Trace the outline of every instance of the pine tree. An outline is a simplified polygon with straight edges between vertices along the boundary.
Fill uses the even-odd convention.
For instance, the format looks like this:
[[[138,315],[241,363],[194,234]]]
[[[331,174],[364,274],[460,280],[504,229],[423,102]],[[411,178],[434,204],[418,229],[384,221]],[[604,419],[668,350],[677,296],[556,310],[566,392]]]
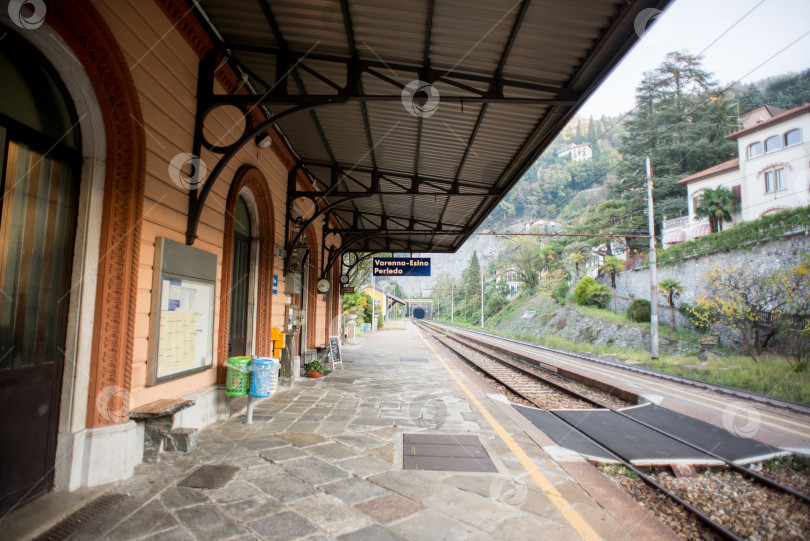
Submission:
[[[586,142],[591,143],[596,140],[597,135],[596,131],[596,127],[594,121],[593,116],[591,116],[588,125]]]
[[[573,143],[577,144],[581,144],[585,141],[585,137],[583,133],[582,124],[580,119],[578,119],[577,124],[575,135],[573,141]]]
[[[594,160],[598,160],[601,158],[602,154],[601,148],[600,144],[598,140],[594,140],[591,144],[592,153],[593,157]]]
[[[741,114],[751,111],[766,104],[765,97],[757,86],[752,84],[748,86],[744,93],[740,96],[739,103],[739,110]]]
[[[625,123],[625,133],[620,139],[620,151],[624,160],[619,169],[620,182],[610,187],[611,195],[630,202],[640,216],[646,211],[645,158],[650,155],[655,181],[656,221],[659,225],[662,215],[677,216],[686,210],[685,195],[677,180],[732,158],[736,155],[736,144],[726,140],[725,136],[736,130],[736,112],[729,101],[719,94],[717,84],[703,68],[700,57],[683,52],[672,52],[654,71],[646,73],[636,90],[636,110]]]

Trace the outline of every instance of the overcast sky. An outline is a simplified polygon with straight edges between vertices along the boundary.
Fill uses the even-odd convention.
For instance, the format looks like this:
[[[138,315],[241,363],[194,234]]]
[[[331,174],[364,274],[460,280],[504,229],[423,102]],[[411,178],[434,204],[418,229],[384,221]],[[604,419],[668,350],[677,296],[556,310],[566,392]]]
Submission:
[[[723,85],[739,80],[746,84],[769,76],[791,71],[800,71],[810,67],[810,0],[675,0],[602,85],[578,112],[582,115],[598,117],[603,114],[615,116],[634,107],[634,91],[645,71],[650,71],[660,64],[667,53],[676,50],[687,50],[694,55],[704,50],[704,65]],[[734,23],[753,8],[740,23]]]

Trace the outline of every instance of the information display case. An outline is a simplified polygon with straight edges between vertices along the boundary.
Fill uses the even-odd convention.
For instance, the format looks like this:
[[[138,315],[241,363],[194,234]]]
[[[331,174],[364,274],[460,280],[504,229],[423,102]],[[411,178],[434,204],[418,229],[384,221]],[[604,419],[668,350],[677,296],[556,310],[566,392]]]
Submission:
[[[213,366],[214,313],[217,261],[216,255],[161,237],[156,240],[152,303],[152,311],[148,365],[149,377],[148,384],[153,385],[209,369]]]

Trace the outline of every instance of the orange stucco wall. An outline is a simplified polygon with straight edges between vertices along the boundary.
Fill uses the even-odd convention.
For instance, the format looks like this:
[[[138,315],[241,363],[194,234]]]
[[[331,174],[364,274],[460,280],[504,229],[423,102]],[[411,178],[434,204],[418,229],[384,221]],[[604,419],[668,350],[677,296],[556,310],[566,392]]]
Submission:
[[[142,109],[148,150],[138,278],[137,310],[132,363],[131,408],[162,398],[182,396],[216,383],[216,369],[158,385],[148,386],[147,361],[150,345],[150,316],[155,239],[162,236],[184,244],[189,193],[173,182],[169,175],[168,164],[177,154],[190,152],[192,148],[198,57],[156,4],[142,0],[93,0],[94,4],[111,29],[130,66]],[[220,284],[226,201],[230,184],[238,168],[247,164],[257,167],[267,179],[273,195],[275,246],[284,246],[284,229],[287,169],[271,150],[261,150],[251,143],[233,159],[217,181],[207,200],[197,232],[195,247],[217,255],[218,266],[214,322],[215,327],[214,366],[218,364],[216,342],[222,331],[219,327],[219,306],[222,292]],[[209,140],[223,139],[223,143],[229,143],[241,134],[241,117],[233,112],[212,114],[205,124]],[[272,297],[272,326],[283,326],[285,301],[282,258],[274,258],[274,272],[279,275],[279,294]],[[319,294],[316,301],[319,343],[324,342],[326,305]],[[210,172],[218,160],[215,156],[204,150],[201,157]],[[320,244],[320,223],[314,224],[318,248]],[[272,276],[258,278],[271,280]]]

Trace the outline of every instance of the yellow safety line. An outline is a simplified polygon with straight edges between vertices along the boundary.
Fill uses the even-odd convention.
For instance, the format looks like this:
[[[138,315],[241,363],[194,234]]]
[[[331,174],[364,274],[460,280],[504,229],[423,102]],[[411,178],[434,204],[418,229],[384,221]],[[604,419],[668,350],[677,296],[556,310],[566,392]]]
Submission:
[[[441,356],[423,336],[421,332],[416,330],[420,337],[436,356],[439,361],[471,401],[479,410],[490,425],[510,450],[519,460],[522,466],[540,488],[544,492],[570,525],[586,540],[594,540],[601,539],[600,535],[594,530],[560,493],[547,478],[537,467],[530,458],[482,404],[478,400],[475,396],[450,368]]]
[[[670,388],[661,383],[652,382],[639,376],[626,374],[623,379],[645,385],[658,392],[718,411],[724,411],[728,406],[728,402],[703,395],[696,392]],[[517,349],[537,355],[545,355],[554,361],[587,370],[594,373],[616,377],[615,373],[603,367],[587,365],[585,361],[567,359],[558,354],[534,349],[527,346],[515,345]],[[761,419],[760,423],[770,427],[792,433],[806,438],[810,432],[794,430],[778,423],[784,423],[806,428],[806,424],[782,417],[778,417],[766,411],[756,409],[760,416],[779,421],[774,423]],[[718,403],[725,406],[721,407],[715,406],[710,403]]]

